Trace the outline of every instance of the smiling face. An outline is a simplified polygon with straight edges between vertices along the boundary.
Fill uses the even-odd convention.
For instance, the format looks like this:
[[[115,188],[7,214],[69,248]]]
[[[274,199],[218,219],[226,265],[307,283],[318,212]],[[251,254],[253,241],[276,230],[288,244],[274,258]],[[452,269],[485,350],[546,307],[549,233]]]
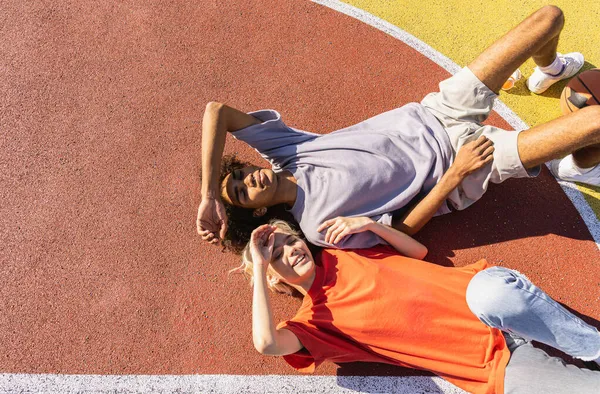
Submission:
[[[278,179],[275,173],[271,169],[267,169],[254,166],[249,166],[234,171],[226,176],[223,180],[221,187],[223,199],[228,203],[235,206],[254,209],[254,208],[269,207],[276,204],[275,199],[278,183]]]
[[[312,255],[305,242],[296,236],[277,229],[274,233],[275,237],[273,252],[273,258],[270,266],[284,282],[292,285],[303,286],[314,277],[315,271],[315,264]]]

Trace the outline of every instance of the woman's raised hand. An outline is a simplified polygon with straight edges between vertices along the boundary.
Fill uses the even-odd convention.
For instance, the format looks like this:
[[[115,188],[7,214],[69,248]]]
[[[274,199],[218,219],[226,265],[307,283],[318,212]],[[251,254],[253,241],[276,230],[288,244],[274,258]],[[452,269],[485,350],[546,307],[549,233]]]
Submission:
[[[250,242],[250,251],[252,256],[252,260],[255,266],[260,266],[265,273],[272,259],[275,236],[274,232],[277,227],[266,224],[257,228],[252,232]]]
[[[370,225],[375,222],[373,220],[367,217],[338,217],[336,218],[327,220],[320,225],[317,231],[320,232],[327,228],[327,231],[325,235],[325,242],[332,244],[337,244],[345,237],[350,234],[363,232],[368,230]]]
[[[494,149],[493,142],[483,135],[475,140],[465,144],[460,148],[450,169],[457,171],[459,175],[463,178],[486,165],[487,164],[492,162]]]

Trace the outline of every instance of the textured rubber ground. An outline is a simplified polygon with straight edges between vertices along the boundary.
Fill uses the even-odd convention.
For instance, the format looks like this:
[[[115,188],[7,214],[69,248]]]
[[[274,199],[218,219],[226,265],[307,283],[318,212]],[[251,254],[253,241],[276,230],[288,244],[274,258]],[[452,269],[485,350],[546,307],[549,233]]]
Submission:
[[[194,230],[199,193],[201,121],[205,103],[215,99],[247,111],[275,107],[289,125],[316,132],[329,132],[423,97],[449,74],[402,42],[357,20],[308,1],[255,0],[226,2],[182,2],[176,7],[161,1],[82,4],[78,2],[4,2],[2,22],[0,97],[0,171],[0,265],[0,343],[5,356],[0,359],[0,372],[86,374],[294,374],[281,359],[261,357],[253,350],[250,334],[250,289],[240,277],[226,275],[238,258],[202,243]],[[492,187],[483,199],[468,210],[436,219],[417,237],[432,249],[426,260],[445,265],[466,265],[480,258],[524,272],[553,297],[575,309],[596,326],[600,325],[598,250],[580,216],[546,168],[538,179],[514,180]],[[359,363],[341,367],[326,363],[317,373],[328,375],[414,375],[420,372]],[[276,315],[282,319],[292,315],[300,300],[273,296]],[[229,139],[226,151],[259,163],[256,152]],[[496,113],[489,121],[494,125],[509,127]]]

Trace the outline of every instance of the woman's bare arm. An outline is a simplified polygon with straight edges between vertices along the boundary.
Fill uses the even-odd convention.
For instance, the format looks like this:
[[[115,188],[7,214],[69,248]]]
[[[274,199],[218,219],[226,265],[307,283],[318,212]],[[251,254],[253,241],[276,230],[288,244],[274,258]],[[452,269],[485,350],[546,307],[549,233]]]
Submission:
[[[320,232],[328,228],[324,241],[335,245],[348,235],[365,231],[371,231],[387,242],[400,253],[408,257],[419,259],[424,258],[428,252],[426,247],[408,235],[401,232],[393,228],[374,221],[370,218],[366,217],[336,217],[338,218],[328,220],[322,223],[317,230]]]
[[[260,274],[255,268],[254,276],[252,325],[253,341],[256,350],[262,354],[277,356],[291,354],[295,353],[303,347],[296,335],[286,329],[277,330],[274,323],[272,314],[266,277],[264,273]]]
[[[262,354],[278,356],[283,355],[292,354],[303,348],[296,335],[286,329],[277,330],[273,318],[266,275],[267,269],[270,263],[272,256],[274,237],[273,233],[274,228],[268,225],[263,225],[253,232],[250,240],[254,274],[252,316],[252,326],[253,342],[256,350]]]

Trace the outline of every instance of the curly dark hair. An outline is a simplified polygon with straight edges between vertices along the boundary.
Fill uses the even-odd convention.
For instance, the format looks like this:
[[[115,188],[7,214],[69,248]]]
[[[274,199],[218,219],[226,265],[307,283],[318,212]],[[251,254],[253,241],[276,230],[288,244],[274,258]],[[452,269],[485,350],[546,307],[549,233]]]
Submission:
[[[244,208],[231,205],[223,201],[228,219],[228,229],[225,237],[222,241],[223,248],[240,255],[250,238],[252,231],[261,225],[266,224],[273,219],[278,219],[285,220],[298,230],[299,226],[293,217],[285,208],[284,204],[276,205],[268,208],[266,214],[260,217],[253,216],[253,209]],[[222,158],[221,165],[221,171],[219,179],[219,185],[221,185],[226,176],[233,171],[252,165],[252,164],[238,160],[235,155],[227,155]]]

